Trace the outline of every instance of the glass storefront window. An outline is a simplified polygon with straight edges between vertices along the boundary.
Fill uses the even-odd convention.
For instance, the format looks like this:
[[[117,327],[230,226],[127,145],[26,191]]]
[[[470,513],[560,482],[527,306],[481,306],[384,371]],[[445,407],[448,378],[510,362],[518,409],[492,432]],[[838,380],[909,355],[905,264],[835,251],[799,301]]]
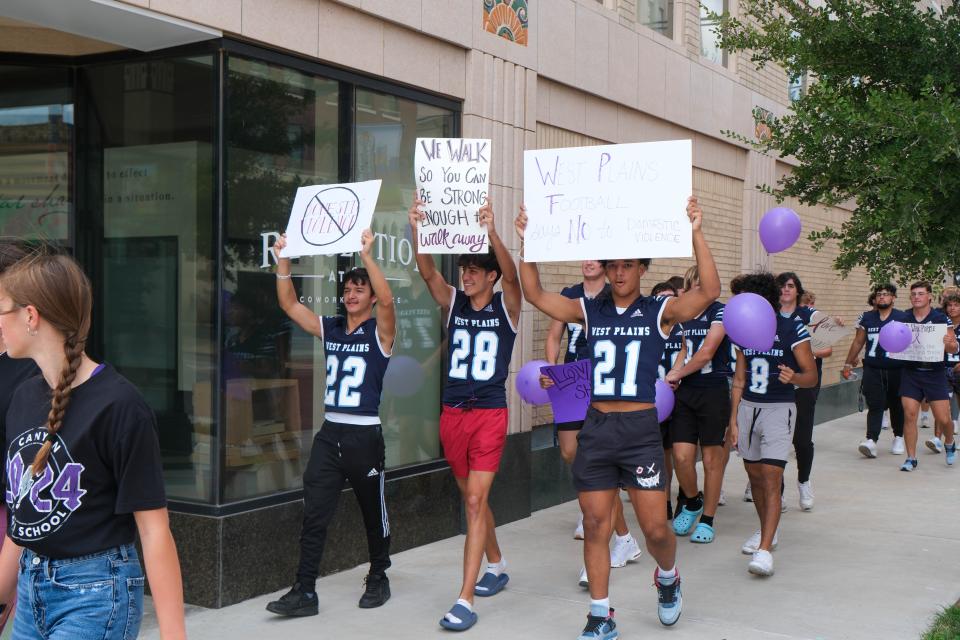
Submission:
[[[29,67],[0,65],[0,236],[26,238],[64,243],[69,241],[69,227],[72,211],[70,164],[73,148],[74,108],[70,69],[56,67]]]
[[[440,311],[415,268],[407,216],[414,194],[414,146],[417,137],[451,137],[454,130],[453,114],[448,110],[364,89],[356,89],[354,174],[356,180],[382,179],[383,183],[373,223],[377,241],[374,254],[389,279],[396,302],[398,329],[391,366],[385,381],[381,410],[387,454],[387,467],[394,467],[439,458],[439,420],[442,367]]]
[[[85,193],[92,212],[102,218],[102,236],[95,225],[85,225],[80,243],[99,247],[86,266],[93,279],[97,299],[94,319],[103,343],[103,357],[139,388],[157,416],[168,498],[196,502],[215,502],[212,470],[216,460],[212,382],[216,363],[214,217],[217,66],[212,54],[197,57],[109,63],[84,68],[79,76],[83,94],[88,100],[81,120]]]
[[[455,105],[446,100],[419,99],[411,90],[373,91],[335,71],[335,80],[281,55],[263,54],[269,61],[244,48],[207,43],[187,53],[141,55],[129,51],[67,65],[0,64],[0,235],[49,240],[72,249],[94,283],[95,305],[89,348],[92,356],[110,362],[139,388],[157,416],[168,498],[180,502],[219,505],[299,490],[314,435],[323,423],[326,376],[322,342],[296,327],[278,307],[271,246],[285,225],[298,186],[379,179],[383,182],[374,219],[374,255],[388,276],[396,302],[398,333],[380,407],[390,468],[439,459],[442,318],[416,269],[406,213],[412,200],[414,148],[417,137],[452,137],[458,132]],[[320,316],[342,313],[342,274],[359,262],[354,254],[295,259],[292,280],[302,303]]]
[[[268,63],[230,55],[227,62],[225,199],[226,235],[223,251],[223,350],[225,462],[224,473],[224,500],[228,502],[300,487],[314,432],[322,425],[324,384],[322,343],[289,321],[277,303],[275,280],[267,247],[285,226],[297,187],[307,185],[339,182],[339,83]],[[337,257],[312,257],[294,261],[294,283],[302,302],[320,315],[337,314],[339,274]]]

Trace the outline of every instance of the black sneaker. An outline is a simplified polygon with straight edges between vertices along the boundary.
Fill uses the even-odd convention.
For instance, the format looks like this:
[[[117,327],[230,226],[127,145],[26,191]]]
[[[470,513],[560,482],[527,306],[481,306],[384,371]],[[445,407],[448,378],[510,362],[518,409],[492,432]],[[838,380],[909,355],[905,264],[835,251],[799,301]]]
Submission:
[[[382,606],[389,599],[391,595],[388,578],[383,574],[375,574],[371,573],[366,576],[364,580],[365,584],[365,591],[358,604],[359,608],[374,608]]]
[[[297,617],[318,615],[318,598],[315,592],[306,593],[302,591],[300,583],[296,583],[291,590],[278,600],[268,603],[266,609],[273,613],[284,616]]]
[[[616,624],[613,618],[614,610],[611,608],[608,616],[595,616],[587,614],[587,623],[577,640],[613,640],[619,637],[619,633],[616,629]]]

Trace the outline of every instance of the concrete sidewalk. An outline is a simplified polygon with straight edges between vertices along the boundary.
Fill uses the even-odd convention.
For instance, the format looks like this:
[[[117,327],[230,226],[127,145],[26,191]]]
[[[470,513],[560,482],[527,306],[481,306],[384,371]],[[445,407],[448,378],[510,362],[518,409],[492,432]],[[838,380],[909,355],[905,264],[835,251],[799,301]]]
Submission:
[[[960,547],[960,522],[956,510],[960,469],[945,467],[944,456],[929,454],[921,443],[933,430],[921,429],[920,469],[910,474],[897,471],[903,457],[889,454],[891,431],[882,432],[879,458],[866,461],[857,452],[857,444],[864,438],[865,414],[857,414],[816,426],[817,447],[813,478],[817,507],[810,513],[797,508],[796,467],[793,461],[787,467],[789,511],[783,517],[774,577],[763,579],[748,575],[740,546],[758,525],[752,504],[741,502],[746,476],[739,458],[733,457],[725,475],[728,504],[718,509],[716,542],[701,546],[678,539],[678,565],[683,579],[684,609],[680,622],[671,629],[662,628],[656,617],[656,593],[652,585],[653,564],[646,551],[638,562],[611,572],[611,599],[623,639],[669,635],[678,640],[829,639],[916,640],[940,608],[956,602],[960,593],[956,553]],[[383,608],[366,611],[357,608],[366,566],[327,577],[319,581],[320,616],[303,619],[280,619],[263,610],[280,592],[219,610],[191,609],[186,620],[190,638],[314,640],[318,638],[389,639],[451,638],[437,623],[456,598],[460,581],[463,536],[396,554],[390,574],[393,597]],[[582,544],[571,537],[579,508],[572,501],[496,529],[512,576],[508,589],[490,600],[477,598],[478,624],[465,636],[473,640],[513,638],[574,639],[582,629],[589,597],[575,582],[582,562]],[[145,620],[143,638],[159,638],[152,617]],[[627,518],[635,535],[640,536],[634,518]],[[402,517],[395,518],[394,527],[403,527]]]

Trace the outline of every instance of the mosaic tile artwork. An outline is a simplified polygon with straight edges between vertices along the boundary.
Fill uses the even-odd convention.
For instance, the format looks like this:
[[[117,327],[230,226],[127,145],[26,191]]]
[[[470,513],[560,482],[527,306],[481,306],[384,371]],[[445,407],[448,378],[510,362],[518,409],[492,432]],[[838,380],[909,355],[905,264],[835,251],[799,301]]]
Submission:
[[[483,0],[483,27],[487,31],[523,46],[527,46],[528,18],[528,0]]]

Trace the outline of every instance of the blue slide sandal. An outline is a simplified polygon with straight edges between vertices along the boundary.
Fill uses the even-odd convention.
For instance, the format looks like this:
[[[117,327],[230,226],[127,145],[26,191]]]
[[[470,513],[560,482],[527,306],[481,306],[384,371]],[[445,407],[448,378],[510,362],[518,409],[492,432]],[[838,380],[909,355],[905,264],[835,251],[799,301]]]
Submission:
[[[489,597],[497,594],[504,588],[509,581],[509,576],[504,573],[497,576],[491,573],[485,573],[475,587],[475,595],[479,597]]]
[[[454,631],[464,631],[472,627],[477,622],[478,618],[477,614],[458,603],[453,606],[447,615],[453,617],[457,622],[450,620],[446,616],[440,620],[440,624],[443,628]]]

